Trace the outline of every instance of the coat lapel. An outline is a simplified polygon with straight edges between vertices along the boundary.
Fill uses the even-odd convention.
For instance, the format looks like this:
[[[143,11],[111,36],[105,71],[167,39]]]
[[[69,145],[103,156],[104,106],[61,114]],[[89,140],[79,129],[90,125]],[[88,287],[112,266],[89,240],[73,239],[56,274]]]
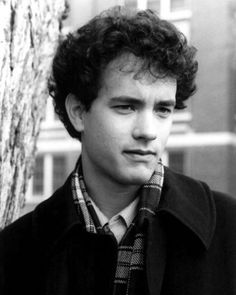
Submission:
[[[155,216],[148,226],[148,232],[147,251],[146,255],[147,277],[148,287],[150,295],[157,295],[161,294],[162,283],[165,271],[166,261],[166,240],[165,233],[161,224],[161,219]]]
[[[206,249],[208,249],[210,245],[215,229],[216,223],[216,215],[215,202],[213,199],[212,193],[206,184],[195,180],[183,175],[176,174],[167,168],[165,168],[165,177],[161,200],[157,210],[157,214],[164,211],[166,213],[171,215],[182,223],[182,225],[187,227],[201,242]]]
[[[168,218],[163,218],[163,215],[170,215],[179,221],[181,225],[190,229],[189,234],[194,235],[204,247],[206,251],[209,247],[215,230],[216,218],[215,204],[210,190],[207,185],[189,178],[172,172],[167,168],[165,168],[165,177],[160,202],[156,209],[156,213],[149,222],[148,228],[146,262],[147,272],[147,279],[150,295],[157,295],[161,294],[163,281],[165,274],[168,257],[167,248],[168,250],[168,239],[166,235],[166,222],[168,222]],[[188,241],[188,237],[186,237],[186,242]],[[168,234],[171,234],[171,230]]]

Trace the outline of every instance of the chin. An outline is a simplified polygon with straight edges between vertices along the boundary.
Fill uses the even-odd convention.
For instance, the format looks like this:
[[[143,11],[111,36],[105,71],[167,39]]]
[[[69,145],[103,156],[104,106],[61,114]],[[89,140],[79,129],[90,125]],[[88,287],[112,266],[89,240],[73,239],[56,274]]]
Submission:
[[[148,182],[151,177],[153,173],[154,172],[151,172],[147,173],[142,173],[136,174],[138,173],[127,175],[129,176],[124,177],[123,182],[124,183],[127,185],[138,185],[140,186]]]

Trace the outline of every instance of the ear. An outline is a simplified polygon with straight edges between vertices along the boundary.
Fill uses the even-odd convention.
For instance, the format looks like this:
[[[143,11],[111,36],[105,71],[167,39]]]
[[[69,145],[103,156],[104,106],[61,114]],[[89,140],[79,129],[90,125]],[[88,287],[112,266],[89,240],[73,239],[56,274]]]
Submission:
[[[68,116],[71,123],[78,132],[82,132],[84,130],[83,115],[84,111],[85,113],[85,109],[83,105],[77,98],[74,94],[71,93],[67,95],[65,102],[65,106],[67,113]]]

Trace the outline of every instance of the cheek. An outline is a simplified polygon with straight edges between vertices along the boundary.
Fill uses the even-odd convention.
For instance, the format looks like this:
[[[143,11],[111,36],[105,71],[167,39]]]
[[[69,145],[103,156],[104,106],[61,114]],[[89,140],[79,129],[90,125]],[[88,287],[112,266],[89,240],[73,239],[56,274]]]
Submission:
[[[93,120],[88,123],[90,124],[85,125],[85,133],[84,131],[85,136],[84,137],[87,144],[88,145],[90,145],[88,149],[98,149],[105,152],[110,150],[111,149],[115,149],[118,145],[120,141],[120,135],[117,129],[120,129],[112,122],[107,121],[109,120]]]
[[[96,128],[101,136],[108,137],[110,141],[117,141],[117,143],[127,137],[127,136],[129,132],[129,124],[127,124],[126,120],[117,118],[114,116],[110,116],[107,113],[104,119],[96,122]]]

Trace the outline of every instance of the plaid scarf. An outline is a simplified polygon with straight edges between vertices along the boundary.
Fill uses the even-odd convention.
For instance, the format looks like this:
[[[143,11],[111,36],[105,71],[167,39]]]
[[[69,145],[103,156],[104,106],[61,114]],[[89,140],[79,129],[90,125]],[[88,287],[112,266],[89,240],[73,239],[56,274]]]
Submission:
[[[118,256],[116,272],[114,282],[114,286],[113,295],[133,295],[142,294],[145,287],[144,273],[145,233],[145,220],[151,219],[149,218],[155,215],[154,211],[158,206],[160,199],[164,176],[164,168],[160,159],[157,165],[156,169],[153,174],[148,183],[144,184],[139,191],[139,200],[138,211],[136,216],[123,237],[118,246]],[[83,216],[86,231],[93,233],[103,233],[112,234],[108,227],[106,226],[102,228],[86,190],[85,184],[83,178],[81,161],[80,158],[72,175],[72,192],[74,201],[80,216]]]

